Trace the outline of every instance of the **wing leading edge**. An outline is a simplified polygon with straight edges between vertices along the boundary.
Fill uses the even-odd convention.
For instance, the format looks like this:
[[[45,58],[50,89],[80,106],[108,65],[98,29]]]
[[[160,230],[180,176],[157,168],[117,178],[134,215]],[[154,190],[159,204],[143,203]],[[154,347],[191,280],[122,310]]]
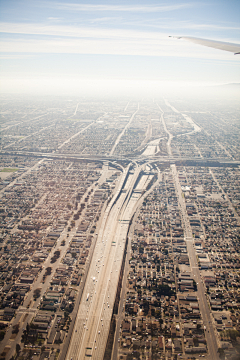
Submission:
[[[168,36],[174,38],[187,40],[204,46],[215,48],[217,49],[231,52],[235,54],[240,54],[240,45],[238,44],[231,43],[204,39],[192,37],[188,37],[180,36],[181,37],[173,36]]]

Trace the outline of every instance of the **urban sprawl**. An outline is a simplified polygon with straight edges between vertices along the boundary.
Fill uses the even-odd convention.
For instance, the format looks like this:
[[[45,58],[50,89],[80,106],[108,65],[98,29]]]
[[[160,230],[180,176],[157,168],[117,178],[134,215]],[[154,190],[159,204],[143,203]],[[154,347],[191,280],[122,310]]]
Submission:
[[[203,357],[210,360],[220,359],[235,360],[240,359],[240,264],[239,259],[240,179],[239,104],[229,101],[200,100],[190,101],[175,97],[134,100],[98,100],[57,97],[45,98],[1,96],[0,197],[1,236],[0,243],[0,359],[69,360],[93,359],[102,360],[199,359]]]

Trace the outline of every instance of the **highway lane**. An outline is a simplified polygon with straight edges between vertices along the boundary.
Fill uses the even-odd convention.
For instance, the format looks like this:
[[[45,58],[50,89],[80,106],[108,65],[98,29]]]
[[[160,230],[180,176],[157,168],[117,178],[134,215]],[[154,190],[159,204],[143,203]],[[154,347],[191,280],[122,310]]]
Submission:
[[[103,359],[107,340],[118,283],[129,224],[131,218],[136,205],[142,195],[141,191],[134,190],[134,186],[143,167],[136,167],[134,173],[126,174],[117,198],[111,201],[105,213],[101,228],[99,232],[96,246],[89,271],[87,280],[79,310],[72,338],[67,356],[67,359],[77,360],[83,359],[87,356],[91,356],[94,359]],[[144,187],[149,183],[151,176],[149,176],[149,181],[144,181]],[[123,185],[126,179],[128,176],[128,181]]]
[[[133,211],[134,215],[131,227],[130,227],[128,236],[129,240],[125,262],[124,272],[123,276],[121,293],[120,298],[118,309],[118,313],[116,317],[116,324],[115,333],[112,351],[112,355],[111,360],[117,360],[119,342],[118,341],[120,334],[120,328],[123,318],[124,320],[125,314],[122,309],[124,304],[126,291],[127,282],[129,267],[129,262],[131,254],[131,240],[134,234],[135,222],[137,218],[142,204],[145,198],[152,192],[154,188],[158,185],[162,178],[159,169],[158,171],[158,179],[151,188],[147,191],[145,193],[136,203]],[[140,185],[135,188],[137,189]],[[141,179],[139,183],[141,183]]]
[[[94,242],[90,249],[89,255],[86,264],[85,268],[85,272],[81,281],[80,286],[77,297],[75,303],[74,309],[71,315],[72,319],[67,336],[65,340],[64,345],[61,352],[60,359],[61,360],[65,360],[67,355],[68,349],[70,343],[74,328],[77,314],[82,296],[83,291],[86,283],[88,273],[92,258],[94,252],[97,239],[97,235],[99,231],[106,206],[106,204],[105,204],[101,215],[100,220],[97,226],[96,231]],[[104,171],[108,172],[106,167]]]
[[[218,163],[218,166],[230,166],[234,165],[236,166],[240,165],[240,160],[234,160],[214,158],[204,157],[206,158],[192,157],[161,155],[149,155],[143,158],[143,155],[127,156],[128,157],[113,155],[114,156],[107,155],[109,156],[86,155],[82,155],[71,153],[50,153],[46,153],[23,151],[0,151],[0,155],[23,156],[27,156],[39,158],[46,158],[64,160],[72,161],[70,160],[79,161],[98,161],[102,163],[106,161],[115,162],[128,162],[129,165],[133,162],[138,162],[142,163],[143,161],[150,162],[175,162],[182,161],[180,162],[189,161],[194,162],[200,166],[205,166],[208,162],[207,166],[211,166],[211,162]],[[186,135],[189,133],[185,133],[181,135]]]
[[[92,349],[96,347],[96,352],[100,349],[104,349],[107,337],[114,299],[115,298],[114,287],[118,282],[118,278],[121,266],[121,261],[129,220],[140,197],[140,193],[133,193],[133,188],[134,182],[139,174],[141,167],[136,166],[135,170],[130,174],[125,174],[128,178],[124,191],[120,190],[116,193],[107,213],[103,227],[99,232],[98,252],[95,259],[95,272],[92,273],[92,278],[88,279],[85,292],[85,299],[86,305],[83,311],[85,326],[83,322],[85,346]],[[191,268],[194,276],[199,285],[198,287],[200,307],[202,313],[208,313],[209,317],[208,322],[204,324],[209,328],[208,343],[215,347],[215,341],[214,326],[209,323],[210,313],[204,292],[204,287],[202,283],[197,263],[192,235],[186,217],[185,221],[186,241],[188,249]],[[171,134],[167,129],[165,124],[165,129],[169,136],[168,144],[169,156],[161,158],[156,158],[156,160],[161,161],[177,160],[179,158],[171,156]],[[136,189],[140,191],[145,188],[151,177],[150,175],[143,175]],[[16,319],[21,320],[22,314],[25,310],[29,315],[34,314],[34,308],[27,310],[24,307],[20,309]],[[181,189],[179,189],[179,198],[181,203],[182,213],[186,215],[185,206],[184,202],[181,196]],[[95,320],[97,311],[102,315],[102,319]],[[75,328],[76,338],[79,338],[78,328]],[[100,299],[96,298],[97,290],[100,295]],[[109,275],[109,283],[104,282]],[[52,154],[47,154],[48,157],[56,157]],[[196,127],[191,133],[198,131]],[[32,320],[29,316],[26,321]],[[208,159],[200,159],[206,162]],[[101,254],[100,261],[97,259]],[[88,293],[89,295],[88,300],[86,300]],[[194,158],[191,160],[200,160]],[[57,156],[62,158],[62,155]],[[109,263],[106,266],[105,262]],[[113,157],[117,159],[121,158]],[[100,237],[101,230],[102,234]]]
[[[89,324],[85,325],[88,319],[86,316],[88,313],[91,306],[93,293],[98,290],[98,296],[102,289],[102,283],[101,283],[103,276],[100,277],[106,268],[110,272],[106,264],[104,270],[103,261],[107,254],[109,257],[109,250],[111,253],[112,247],[112,232],[110,235],[111,227],[111,223],[116,216],[116,210],[114,211],[108,225],[107,222],[111,210],[115,203],[118,198],[118,209],[122,205],[126,195],[124,193],[119,197],[120,192],[128,175],[129,167],[123,173],[118,186],[118,190],[106,209],[100,230],[98,236],[96,247],[93,256],[87,280],[79,310],[76,321],[75,328],[67,358],[77,358],[80,353],[84,352],[86,347],[79,349],[80,343],[78,339],[86,336],[85,331],[87,331]],[[94,297],[94,306],[100,307],[97,301],[97,297]],[[100,297],[104,296],[104,293],[99,296]],[[92,316],[92,312],[88,315]],[[106,313],[104,317],[107,318]]]

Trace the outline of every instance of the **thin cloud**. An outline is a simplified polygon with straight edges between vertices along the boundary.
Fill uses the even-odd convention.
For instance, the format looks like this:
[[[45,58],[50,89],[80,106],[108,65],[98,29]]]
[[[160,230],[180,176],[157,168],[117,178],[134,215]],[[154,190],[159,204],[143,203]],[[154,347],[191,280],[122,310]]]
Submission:
[[[192,23],[186,24],[181,24],[180,22],[179,27],[179,28],[183,27],[181,28],[192,29],[196,29],[217,30],[240,30],[240,27],[238,26],[227,26],[212,24],[190,24]]]
[[[47,20],[54,21],[61,21],[62,19],[63,18],[55,17],[48,17]]]
[[[94,18],[89,20],[90,23],[93,24],[108,24],[106,25],[112,24],[116,24],[116,22],[121,23],[121,26],[124,22],[125,23],[123,18],[121,17],[102,17],[98,18]]]
[[[159,29],[168,30],[165,33],[156,31],[143,31],[123,29],[112,29],[107,28],[93,27],[95,28],[78,26],[60,25],[22,23],[8,23],[0,22],[0,32],[4,33],[15,34],[36,35],[60,37],[78,38],[101,39],[117,39],[124,40],[133,39],[131,40],[147,39],[150,41],[164,39],[169,35],[169,31],[178,30],[178,34],[181,29],[202,29],[207,28],[207,24],[190,24],[186,23],[178,24],[174,27],[169,28],[169,26],[163,24],[159,25]],[[220,38],[215,40],[235,42],[233,40]],[[212,25],[212,29],[215,29],[214,25]]]
[[[6,23],[2,22],[0,25],[0,32],[5,33],[19,34],[34,35],[42,35],[55,36],[68,37],[91,38],[97,39],[102,38],[125,38],[140,39],[144,38],[153,39],[157,39],[167,36],[158,32],[152,32],[132,30],[120,29],[110,29],[112,30],[101,28],[93,28],[63,25],[32,24],[12,23]]]
[[[215,31],[222,30],[240,30],[240,26],[232,26],[213,24],[200,23],[180,22],[175,21],[173,22],[169,22],[169,21],[166,23],[160,23],[154,24],[154,22],[145,22],[145,24],[144,25],[149,27],[163,29],[177,29],[181,30],[181,29],[206,30],[217,30]]]
[[[154,6],[155,5],[145,6],[134,6],[128,5],[130,6],[122,5],[104,5],[84,4],[62,3],[54,3],[47,3],[46,2],[47,6],[57,8],[62,10],[75,11],[95,12],[99,11],[124,12],[138,12],[143,13],[164,12],[173,11],[187,8],[191,8],[195,6],[195,3],[188,3],[168,5]]]
[[[163,57],[176,57],[214,59],[226,60],[234,62],[235,58],[231,54],[220,52],[214,49],[210,49],[199,46],[195,44],[191,44],[181,41],[173,41],[165,36],[165,39],[140,39],[135,40],[129,39],[75,39],[53,39],[49,40],[37,39],[24,39],[0,41],[0,45],[2,52],[11,53],[32,53],[87,54],[116,55],[154,56]]]
[[[0,59],[3,60],[18,60],[23,59],[34,58],[35,56],[36,55],[28,54],[7,54],[1,55],[0,53]]]
[[[216,50],[210,49],[203,49],[195,44],[190,44],[168,38],[168,34],[155,31],[142,31],[122,29],[114,29],[95,27],[87,27],[64,25],[52,25],[42,23],[38,24],[24,23],[13,23],[1,22],[0,29],[1,33],[18,34],[23,34],[22,39],[16,40],[2,37],[1,48],[4,53],[53,53],[86,54],[136,55],[143,56],[193,57],[211,59],[224,59],[231,60],[231,55],[220,53]],[[31,35],[35,37],[30,39],[24,35]]]

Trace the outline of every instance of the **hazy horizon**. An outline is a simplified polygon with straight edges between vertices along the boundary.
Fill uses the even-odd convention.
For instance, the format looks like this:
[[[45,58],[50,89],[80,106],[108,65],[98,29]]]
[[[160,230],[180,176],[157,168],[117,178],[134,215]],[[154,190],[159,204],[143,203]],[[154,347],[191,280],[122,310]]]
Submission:
[[[206,1],[200,2],[171,0],[167,3],[153,0],[149,3],[142,1],[121,2],[96,0],[89,3],[82,1],[49,1],[45,2],[24,0],[1,1],[0,6],[1,55],[0,92],[43,95],[78,95],[91,94],[101,95],[105,93],[145,95],[185,88],[208,86],[240,82],[240,56],[227,52],[205,47],[182,40],[172,39],[168,35],[191,36],[240,43],[240,29],[238,16],[240,8],[239,2],[233,1],[225,3],[214,0],[210,3]]]

